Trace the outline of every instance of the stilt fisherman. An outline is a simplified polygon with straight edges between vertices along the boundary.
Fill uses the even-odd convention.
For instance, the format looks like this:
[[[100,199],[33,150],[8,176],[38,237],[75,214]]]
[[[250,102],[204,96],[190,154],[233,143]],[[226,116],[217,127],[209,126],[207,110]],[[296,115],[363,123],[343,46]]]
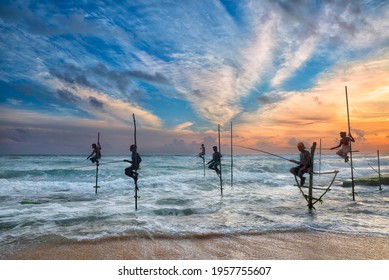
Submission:
[[[294,162],[294,163],[298,164],[298,166],[291,168],[290,171],[294,176],[298,176],[300,179],[300,186],[304,186],[305,181],[305,177],[303,175],[311,170],[311,159],[310,152],[306,150],[304,143],[300,142],[297,145],[297,147],[300,152],[300,160],[298,161],[294,160],[290,160],[290,162]]]
[[[353,142],[355,142],[355,140],[350,133],[349,136],[346,136],[346,132],[340,132],[340,135],[341,139],[338,146],[332,147],[331,150],[341,147],[341,149],[336,152],[336,154],[343,158],[346,163],[349,161],[348,153],[351,151],[350,141]]]
[[[130,151],[132,152],[131,161],[127,160],[122,160],[125,162],[131,163],[131,165],[125,169],[125,174],[130,177],[134,179],[134,181],[137,181],[138,179],[138,174],[137,170],[139,169],[140,165],[140,164],[142,160],[138,152],[137,153],[137,148],[135,144],[132,144],[130,147]]]
[[[221,158],[222,156],[220,152],[218,152],[217,146],[213,146],[213,151],[214,151],[213,155],[212,160],[207,163],[209,169],[211,169],[215,170],[215,171],[220,178],[220,171],[218,167],[219,166],[221,165]]]

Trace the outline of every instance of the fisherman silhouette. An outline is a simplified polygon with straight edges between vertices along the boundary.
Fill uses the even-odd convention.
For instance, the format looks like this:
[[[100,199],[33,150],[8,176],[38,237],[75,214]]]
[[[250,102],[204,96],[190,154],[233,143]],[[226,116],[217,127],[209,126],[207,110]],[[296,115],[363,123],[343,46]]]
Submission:
[[[140,164],[142,160],[138,152],[137,153],[137,149],[136,145],[132,144],[130,147],[130,151],[132,152],[131,161],[127,160],[122,160],[125,162],[131,163],[131,165],[125,169],[125,174],[130,177],[134,179],[134,181],[137,181],[138,179],[138,174],[137,170],[139,169]]]
[[[97,146],[94,142],[92,145],[92,153],[85,159],[90,159],[92,163],[95,163],[95,161],[97,165],[99,164],[99,160],[101,157],[101,146],[98,140]]]
[[[221,157],[222,157],[221,153],[217,151],[217,146],[213,146],[213,151],[214,151],[213,155],[212,160],[207,163],[209,169],[211,169],[215,170],[215,171],[220,178],[220,169],[219,171],[218,167],[221,163]]]
[[[311,165],[311,159],[310,152],[306,150],[305,149],[305,145],[301,142],[297,143],[297,147],[300,152],[300,159],[299,161],[293,160],[288,160],[297,164],[298,164],[298,166],[291,168],[290,171],[294,176],[298,176],[301,181],[299,185],[304,186],[305,181],[305,177],[303,177],[304,174],[310,171]]]
[[[202,151],[197,155],[200,157],[204,159],[205,153],[205,148],[204,144],[201,144],[200,150]]]
[[[340,135],[341,139],[338,146],[332,147],[331,150],[341,147],[341,149],[336,152],[336,154],[343,158],[346,163],[349,161],[348,153],[351,151],[351,147],[350,142],[355,142],[355,140],[350,133],[349,136],[346,136],[346,132],[340,132]]]

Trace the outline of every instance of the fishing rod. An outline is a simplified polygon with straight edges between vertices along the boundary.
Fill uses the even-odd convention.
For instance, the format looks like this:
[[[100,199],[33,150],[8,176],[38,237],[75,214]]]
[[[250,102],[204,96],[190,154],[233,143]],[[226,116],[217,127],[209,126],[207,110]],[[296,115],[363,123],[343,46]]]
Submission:
[[[100,163],[100,165],[104,164],[108,164],[115,163],[123,162],[123,160],[119,160],[117,161],[113,161]]]
[[[371,168],[371,169],[377,173],[378,173],[380,172],[376,170],[373,166],[368,163],[368,164]]]
[[[65,168],[59,168],[62,169],[66,169],[64,170],[71,169],[80,169],[85,168],[96,167],[93,165],[89,164],[87,165],[81,165],[73,166]]]
[[[246,146],[234,145],[234,146],[238,147],[252,150],[261,152],[267,154],[280,158],[285,160],[289,161],[291,160],[284,157],[278,155],[265,151],[259,149],[247,147]]]
[[[77,169],[88,168],[95,167],[94,165],[88,164],[86,165],[81,165],[73,166],[65,168],[60,168],[62,169],[66,169],[64,170],[71,169]],[[109,164],[114,163],[123,162],[123,160],[118,160],[118,161],[102,162],[99,163],[99,165]]]

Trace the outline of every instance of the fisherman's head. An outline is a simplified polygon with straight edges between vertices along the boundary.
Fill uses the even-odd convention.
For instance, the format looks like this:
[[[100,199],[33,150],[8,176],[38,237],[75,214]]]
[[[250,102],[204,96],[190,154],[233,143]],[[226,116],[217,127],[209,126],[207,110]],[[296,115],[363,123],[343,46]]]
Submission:
[[[130,147],[130,151],[135,152],[137,148],[136,145],[132,144]]]
[[[299,142],[297,145],[297,148],[301,151],[305,149],[305,146],[303,142]]]
[[[96,148],[97,147],[95,143],[93,143],[92,146],[92,148]]]
[[[216,153],[217,149],[217,146],[213,146],[213,149]]]
[[[340,136],[343,138],[344,137],[346,137],[346,132],[340,132]]]

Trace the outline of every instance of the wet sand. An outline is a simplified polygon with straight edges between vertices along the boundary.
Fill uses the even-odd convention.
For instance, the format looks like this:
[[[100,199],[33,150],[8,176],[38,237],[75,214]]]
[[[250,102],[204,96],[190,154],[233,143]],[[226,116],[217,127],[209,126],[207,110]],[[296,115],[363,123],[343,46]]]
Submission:
[[[329,233],[317,232],[268,232],[264,233],[236,234],[216,234],[181,236],[127,236],[103,238],[98,240],[50,242],[26,247],[21,250],[15,250],[8,252],[0,258],[12,260],[117,260],[207,260],[211,259],[222,260],[255,260],[259,259],[274,260],[389,260],[389,237],[379,236]]]

